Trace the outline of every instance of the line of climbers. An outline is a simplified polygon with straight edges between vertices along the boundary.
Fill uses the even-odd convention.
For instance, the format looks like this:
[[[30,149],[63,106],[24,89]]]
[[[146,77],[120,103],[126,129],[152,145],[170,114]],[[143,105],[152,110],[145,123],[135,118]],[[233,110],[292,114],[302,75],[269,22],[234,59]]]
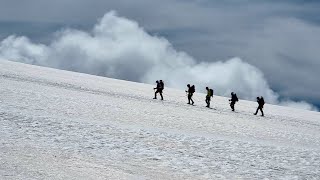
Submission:
[[[195,85],[186,84],[188,89],[185,91],[188,98],[188,104],[194,105],[194,101],[193,101],[192,97],[195,92]],[[156,83],[156,87],[154,88],[155,92],[155,97],[152,99],[157,99],[157,94],[159,93],[161,97],[161,100],[163,100],[163,96],[162,94],[164,87],[164,83],[162,80],[158,81],[157,79]],[[262,115],[260,116],[264,116],[263,107],[265,103],[264,99],[261,95],[261,97],[257,97],[257,100],[258,106],[254,115],[258,115],[257,114],[260,109]],[[229,103],[232,110],[233,111],[235,110],[234,106],[236,105],[234,104],[240,100],[238,98],[236,94],[237,93],[231,92],[231,99],[229,99]],[[213,95],[214,91],[208,87],[206,87],[207,94],[205,100],[205,101],[207,105],[206,107],[210,108],[210,105],[211,97],[213,97]]]

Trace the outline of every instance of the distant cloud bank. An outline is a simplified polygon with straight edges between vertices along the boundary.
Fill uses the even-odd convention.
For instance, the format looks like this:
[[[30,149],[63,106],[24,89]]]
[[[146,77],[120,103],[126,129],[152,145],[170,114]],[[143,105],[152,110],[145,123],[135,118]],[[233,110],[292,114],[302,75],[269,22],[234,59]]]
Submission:
[[[270,88],[262,72],[257,68],[245,62],[239,58],[233,58],[228,60],[211,63],[198,63],[194,58],[183,52],[176,51],[166,39],[150,35],[134,21],[120,17],[113,11],[104,15],[90,32],[86,32],[73,29],[65,29],[55,34],[55,37],[49,45],[32,43],[27,37],[19,37],[12,35],[3,40],[0,45],[0,57],[9,60],[50,67],[67,70],[92,74],[114,78],[153,84],[156,79],[163,79],[167,86],[183,89],[187,83],[196,84],[197,91],[201,91],[206,86],[212,87],[217,95],[229,96],[232,91],[236,92],[241,99],[255,100],[255,96],[264,96],[267,102],[273,104],[278,104],[298,108],[317,111],[318,109],[308,102],[279,101],[279,95]]]

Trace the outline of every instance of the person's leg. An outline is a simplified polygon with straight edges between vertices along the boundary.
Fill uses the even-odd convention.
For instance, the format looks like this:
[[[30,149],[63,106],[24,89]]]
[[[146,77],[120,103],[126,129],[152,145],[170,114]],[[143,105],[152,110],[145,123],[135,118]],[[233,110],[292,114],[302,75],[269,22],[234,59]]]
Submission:
[[[188,96],[188,104],[190,104],[191,95],[189,93]]]
[[[233,112],[234,110],[234,108],[235,102],[232,101],[230,105],[232,110]]]
[[[208,98],[207,96],[205,101],[207,105],[206,107],[209,107],[209,103]]]
[[[157,89],[155,93],[155,99],[157,99],[157,94],[159,93],[161,97],[162,95],[162,91],[159,89]]]
[[[157,99],[157,96],[158,90],[156,90],[155,93],[154,99]]]
[[[255,110],[257,111],[253,114],[256,115],[257,115],[259,108],[259,107]]]
[[[264,115],[263,108],[261,107],[260,106],[260,110],[262,114],[263,117]]]
[[[192,106],[194,103],[194,102],[192,98],[193,94],[191,94],[190,99],[192,102]]]
[[[161,99],[162,101],[163,99],[162,91],[158,92],[160,93]]]

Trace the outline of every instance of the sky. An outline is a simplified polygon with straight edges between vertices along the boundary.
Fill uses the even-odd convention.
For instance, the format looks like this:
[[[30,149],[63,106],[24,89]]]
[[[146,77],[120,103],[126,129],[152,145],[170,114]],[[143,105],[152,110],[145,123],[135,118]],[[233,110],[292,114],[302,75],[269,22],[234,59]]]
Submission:
[[[170,87],[185,88],[185,83],[199,84],[199,90],[208,84],[216,89],[216,94],[228,96],[231,91],[235,91],[243,98],[253,100],[256,96],[263,95],[270,103],[294,106],[301,106],[314,110],[314,106],[320,107],[320,86],[318,82],[320,63],[319,57],[320,31],[320,2],[314,1],[293,0],[289,1],[219,0],[164,0],[160,1],[150,0],[119,0],[115,1],[91,0],[58,0],[54,1],[38,0],[0,0],[0,57],[17,61],[75,71],[140,82],[153,83],[155,79],[163,78]]]

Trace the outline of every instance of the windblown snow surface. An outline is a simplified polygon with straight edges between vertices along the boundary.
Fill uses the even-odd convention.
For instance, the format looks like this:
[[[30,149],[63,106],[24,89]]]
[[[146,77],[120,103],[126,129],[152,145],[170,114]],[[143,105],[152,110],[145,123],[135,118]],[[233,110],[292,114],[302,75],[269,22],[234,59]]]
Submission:
[[[212,109],[205,108],[204,94],[198,93],[194,94],[195,106],[188,105],[184,91],[175,89],[166,88],[164,92],[165,101],[153,100],[153,85],[142,84],[59,70],[5,61],[0,62],[0,179],[320,179],[320,113],[265,104],[265,117],[253,115],[257,106],[256,102],[241,100],[236,104],[236,113],[229,110],[228,98],[213,96]]]

